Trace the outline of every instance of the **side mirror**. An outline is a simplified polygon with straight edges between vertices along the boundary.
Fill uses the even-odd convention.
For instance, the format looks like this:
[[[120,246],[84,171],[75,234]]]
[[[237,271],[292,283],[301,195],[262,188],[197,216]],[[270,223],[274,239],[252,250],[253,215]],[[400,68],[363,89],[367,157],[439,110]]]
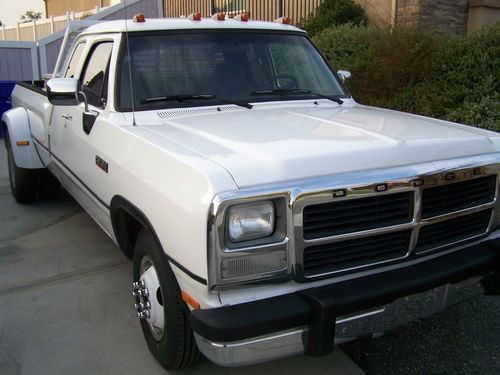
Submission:
[[[337,75],[338,73],[339,78],[344,82],[352,76],[351,72],[346,70],[338,70]]]
[[[67,106],[71,106],[78,105],[80,102],[78,95],[80,85],[79,81],[75,78],[56,78],[50,79],[47,83],[47,94],[49,102],[54,105]]]

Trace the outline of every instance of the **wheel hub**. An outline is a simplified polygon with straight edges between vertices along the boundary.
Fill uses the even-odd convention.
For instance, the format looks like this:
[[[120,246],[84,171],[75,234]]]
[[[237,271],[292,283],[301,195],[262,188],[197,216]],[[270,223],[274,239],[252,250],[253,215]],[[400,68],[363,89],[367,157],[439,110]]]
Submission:
[[[144,257],[141,263],[141,273],[139,282],[133,282],[133,295],[136,300],[134,307],[137,312],[137,316],[141,319],[146,321],[153,337],[157,340],[162,340],[164,329],[164,311],[162,294],[158,277],[155,269],[149,257]]]

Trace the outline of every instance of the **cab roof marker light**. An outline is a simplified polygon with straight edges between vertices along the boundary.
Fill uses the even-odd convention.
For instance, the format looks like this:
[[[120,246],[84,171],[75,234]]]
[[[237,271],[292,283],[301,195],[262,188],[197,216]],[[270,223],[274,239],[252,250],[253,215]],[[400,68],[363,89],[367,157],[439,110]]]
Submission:
[[[248,13],[244,12],[245,13],[241,13],[235,16],[233,19],[237,21],[241,21],[245,22],[249,21],[249,17]]]
[[[274,20],[274,22],[288,25],[291,24],[291,20],[292,21],[290,17],[284,16],[285,17],[281,17]]]
[[[143,13],[142,12],[137,14],[133,16],[133,22],[140,23],[146,22],[145,21],[145,17]]]
[[[216,14],[212,15],[211,19],[219,21],[225,21],[226,17],[225,13],[214,13]]]
[[[201,21],[202,17],[201,13],[199,12],[193,12],[195,13],[191,13],[187,18],[190,20],[197,21]]]

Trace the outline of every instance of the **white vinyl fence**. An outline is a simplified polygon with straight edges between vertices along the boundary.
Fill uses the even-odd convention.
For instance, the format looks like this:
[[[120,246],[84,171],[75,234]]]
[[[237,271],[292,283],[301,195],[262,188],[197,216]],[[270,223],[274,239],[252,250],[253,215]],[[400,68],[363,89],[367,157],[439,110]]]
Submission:
[[[35,32],[31,25],[32,34],[26,37],[29,41],[21,41],[16,40],[12,41],[1,40],[2,32],[6,35],[3,28],[0,28],[0,80],[41,80],[44,74],[53,72],[68,24],[79,26],[87,26],[98,21],[132,18],[135,13],[143,12],[147,18],[154,18],[163,17],[163,0],[125,0],[120,3],[107,8],[103,8],[97,13],[92,13],[86,16],[84,20],[72,19],[66,21],[63,26],[55,26],[51,29],[56,31],[42,38],[37,38],[39,30]],[[28,34],[24,32],[19,35]]]

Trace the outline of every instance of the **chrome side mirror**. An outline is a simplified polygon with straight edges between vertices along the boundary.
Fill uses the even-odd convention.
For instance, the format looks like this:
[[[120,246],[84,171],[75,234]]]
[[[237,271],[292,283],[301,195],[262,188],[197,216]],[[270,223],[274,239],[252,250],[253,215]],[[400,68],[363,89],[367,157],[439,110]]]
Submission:
[[[338,73],[339,78],[344,82],[352,76],[351,72],[346,70],[338,70],[337,75]]]
[[[80,103],[78,95],[80,84],[78,80],[74,78],[56,78],[50,79],[47,83],[47,96],[50,103],[54,105],[66,106],[70,106],[77,105]]]

